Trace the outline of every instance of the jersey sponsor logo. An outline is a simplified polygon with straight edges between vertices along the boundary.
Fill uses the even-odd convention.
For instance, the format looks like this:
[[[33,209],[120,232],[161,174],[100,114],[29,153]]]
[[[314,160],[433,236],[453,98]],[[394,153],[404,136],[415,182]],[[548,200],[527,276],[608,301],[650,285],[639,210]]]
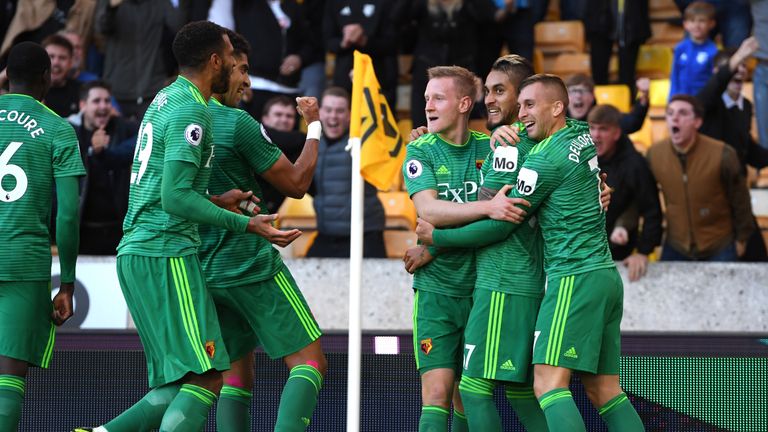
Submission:
[[[437,183],[438,189],[438,195],[450,201],[458,203],[464,203],[468,201],[470,197],[478,192],[478,186],[476,182],[468,181],[463,183],[463,187],[453,188],[451,187],[450,183]]]
[[[516,368],[513,363],[510,359],[509,359],[502,364],[501,365],[499,368],[503,370],[514,371],[516,370]]]
[[[575,349],[576,348],[572,346],[562,355],[565,357],[574,359],[578,359],[578,355]]]
[[[416,160],[411,160],[406,163],[406,170],[408,178],[416,178],[421,175],[423,171],[423,167],[420,161]]]
[[[523,167],[520,171],[518,176],[517,183],[517,191],[521,194],[526,196],[531,195],[535,191],[537,183],[538,177],[538,173],[535,171],[528,168]]]
[[[450,170],[444,165],[441,165],[436,172],[437,175],[448,175],[450,174]]]
[[[271,144],[274,144],[267,132],[267,131],[262,123],[260,126],[260,130],[263,137],[265,139]]]
[[[420,344],[421,350],[426,355],[428,355],[431,351],[433,347],[432,341],[432,337],[427,339],[421,340]]]
[[[190,145],[197,146],[199,145],[202,139],[203,135],[203,129],[200,125],[192,123],[187,126],[185,130],[185,139]]]
[[[493,170],[499,172],[515,172],[518,167],[519,150],[513,146],[502,147],[500,146],[494,151],[493,164]]]
[[[210,358],[213,358],[215,354],[215,343],[212,341],[207,341],[205,344],[205,350],[207,354],[208,354]]]
[[[594,146],[590,133],[585,133],[572,140],[569,145],[569,152],[568,159],[575,163],[580,163],[580,154],[583,149],[588,146]]]

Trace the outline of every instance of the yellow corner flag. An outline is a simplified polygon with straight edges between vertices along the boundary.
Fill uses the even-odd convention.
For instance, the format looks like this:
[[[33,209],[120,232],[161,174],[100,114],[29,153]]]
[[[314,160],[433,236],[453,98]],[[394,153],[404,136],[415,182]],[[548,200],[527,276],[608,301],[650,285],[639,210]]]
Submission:
[[[368,55],[355,51],[354,56],[353,83],[351,109],[350,138],[361,138],[361,175],[365,180],[381,190],[386,190],[390,188],[397,174],[400,170],[405,156],[405,146],[387,101],[381,91],[379,83],[375,75],[371,59]]]

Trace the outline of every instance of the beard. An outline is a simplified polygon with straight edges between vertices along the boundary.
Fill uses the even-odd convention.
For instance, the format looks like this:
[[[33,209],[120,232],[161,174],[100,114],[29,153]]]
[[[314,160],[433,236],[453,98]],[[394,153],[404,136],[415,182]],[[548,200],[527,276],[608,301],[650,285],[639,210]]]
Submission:
[[[222,68],[219,73],[214,80],[211,85],[212,93],[220,94],[225,93],[229,90],[229,86],[231,73],[231,68],[223,67]]]

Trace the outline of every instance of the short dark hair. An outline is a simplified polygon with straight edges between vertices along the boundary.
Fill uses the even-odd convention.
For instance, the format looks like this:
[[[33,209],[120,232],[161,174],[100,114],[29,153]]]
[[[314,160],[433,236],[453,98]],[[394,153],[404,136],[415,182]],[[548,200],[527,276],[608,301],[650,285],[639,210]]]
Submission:
[[[228,29],[226,29],[226,33],[228,36],[233,46],[234,50],[234,55],[245,55],[246,57],[250,56],[251,50],[251,46],[249,42],[243,36],[238,33]]]
[[[332,86],[325,89],[322,94],[320,100],[321,104],[323,99],[327,96],[331,96],[340,97],[346,99],[349,106],[351,103],[351,97],[348,91],[341,87],[336,86]]]
[[[595,84],[593,78],[581,73],[571,75],[565,82],[566,87],[576,86],[579,85],[583,85],[588,88],[590,92],[594,91]]]
[[[278,95],[280,96],[275,96],[266,101],[263,108],[262,112],[262,116],[266,116],[269,112],[272,106],[279,105],[293,107],[295,103],[289,97],[282,95]]]
[[[556,96],[563,104],[565,109],[567,109],[569,101],[567,90],[565,85],[561,78],[552,74],[536,74],[525,79],[521,82],[519,90],[521,92],[526,87],[538,83],[540,83],[547,88],[556,91]]]
[[[95,88],[101,88],[107,90],[111,95],[111,85],[105,81],[101,80],[93,80],[82,84],[80,88],[79,96],[81,101],[85,101],[88,99],[90,91]]]
[[[71,42],[65,37],[59,34],[52,34],[43,39],[41,45],[45,48],[50,45],[59,46],[64,48],[68,51],[70,56],[73,56],[74,52],[74,48]]]
[[[180,69],[199,69],[206,64],[214,53],[222,55],[225,45],[223,37],[227,32],[224,28],[214,23],[207,21],[194,21],[185,25],[179,30],[174,38],[172,45],[172,51]]]
[[[704,109],[699,99],[691,95],[685,94],[676,94],[671,97],[667,105],[668,107],[672,102],[679,101],[683,101],[688,103],[692,106],[695,118],[703,118],[704,114]]]
[[[716,11],[715,7],[711,4],[703,1],[694,1],[687,6],[684,11],[683,16],[683,20],[691,20],[697,17],[702,16],[710,20],[714,20],[716,16]]]
[[[588,123],[593,124],[606,125],[620,127],[622,115],[618,109],[612,105],[608,104],[601,105],[595,105],[589,113],[587,119]]]
[[[493,64],[491,70],[504,73],[515,88],[515,89],[519,89],[520,83],[526,78],[535,74],[534,69],[530,61],[524,57],[516,54],[509,54],[498,58]]]
[[[49,74],[51,67],[50,57],[44,48],[37,43],[26,41],[13,46],[10,51],[7,62],[7,75],[10,83],[15,85],[43,84],[45,74]]]

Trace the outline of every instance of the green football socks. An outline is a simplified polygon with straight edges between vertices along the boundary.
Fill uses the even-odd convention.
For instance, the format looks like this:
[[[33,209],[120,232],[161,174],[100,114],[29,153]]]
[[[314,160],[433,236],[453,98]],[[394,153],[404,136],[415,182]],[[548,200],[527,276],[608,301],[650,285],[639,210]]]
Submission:
[[[25,392],[25,379],[15,375],[0,375],[0,430],[5,431],[13,431],[17,430],[21,414],[22,405]]]
[[[277,421],[275,427],[275,432],[298,432],[306,430],[310,422],[314,410],[316,406],[319,392],[322,386],[323,378],[318,369],[308,364],[294,366],[290,371],[288,379],[285,385],[281,396]]]
[[[531,386],[520,384],[506,384],[505,389],[506,399],[515,412],[520,422],[528,432],[547,432],[548,430],[546,419],[532,388]]]
[[[539,402],[546,418],[548,427],[551,432],[587,432],[583,420],[570,391],[566,388],[557,388],[542,395]]]
[[[437,406],[423,406],[422,409],[419,424],[419,432],[447,432],[448,428],[448,417],[449,411],[443,407]]]
[[[131,432],[155,429],[159,427],[167,409],[179,392],[180,384],[168,384],[156,388],[147,393],[144,397],[117,417],[103,426],[110,432]]]
[[[251,392],[241,388],[227,385],[223,385],[217,404],[216,415],[217,432],[232,432],[249,431],[251,430],[249,409],[251,405],[252,396]]]
[[[160,427],[160,432],[197,432],[202,430],[206,422],[210,410],[217,396],[214,393],[202,387],[191,384],[183,384],[178,393],[169,406],[162,420]]]
[[[643,423],[638,414],[624,392],[609,401],[599,409],[599,413],[603,420],[606,424],[610,432],[641,432],[645,430]]]
[[[452,413],[451,432],[469,432],[469,428],[467,418],[464,413],[459,412],[455,409],[453,409]]]
[[[502,430],[501,419],[493,398],[493,392],[496,382],[487,379],[477,378],[472,378],[465,375],[461,378],[459,389],[464,407],[470,430],[494,432]]]

